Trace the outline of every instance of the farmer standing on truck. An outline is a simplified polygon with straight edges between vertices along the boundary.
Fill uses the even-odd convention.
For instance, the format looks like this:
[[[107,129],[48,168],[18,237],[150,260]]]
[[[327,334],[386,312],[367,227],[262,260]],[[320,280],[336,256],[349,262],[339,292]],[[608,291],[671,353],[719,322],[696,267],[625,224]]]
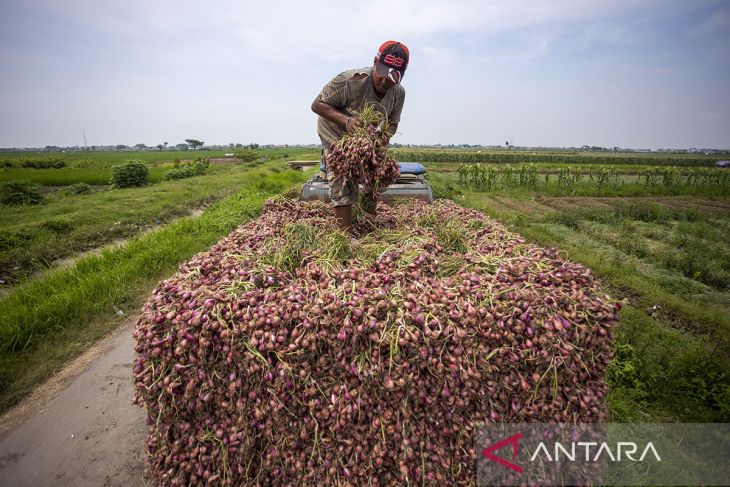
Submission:
[[[311,106],[312,110],[319,115],[317,128],[322,144],[322,161],[324,162],[330,145],[336,143],[345,132],[352,134],[360,125],[357,115],[368,103],[372,104],[383,113],[389,123],[388,134],[395,134],[400,118],[405,96],[405,89],[400,85],[409,61],[409,50],[404,44],[394,41],[387,41],[380,46],[371,67],[349,70],[339,74],[326,84]],[[338,226],[348,232],[352,231],[352,205],[358,203],[359,193],[357,185],[350,181],[334,181],[331,175],[328,171],[329,194],[332,201]]]

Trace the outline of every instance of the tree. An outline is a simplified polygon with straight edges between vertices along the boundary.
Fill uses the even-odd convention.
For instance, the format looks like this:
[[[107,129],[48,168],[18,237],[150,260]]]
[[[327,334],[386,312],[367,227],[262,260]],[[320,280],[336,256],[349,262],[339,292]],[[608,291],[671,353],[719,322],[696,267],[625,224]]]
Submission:
[[[146,148],[146,145],[143,143],[137,143],[139,144],[135,144],[135,146],[138,150],[142,150]]]
[[[175,147],[177,150],[182,151],[188,150],[189,146],[190,145],[183,143],[179,143],[181,144],[177,144]]]
[[[198,149],[196,148],[201,147],[205,144],[203,143],[205,142],[194,139],[190,138],[192,139],[185,139],[185,142],[187,142],[193,150]]]
[[[163,146],[164,148],[163,144],[159,144],[156,146],[159,150],[163,150]]]

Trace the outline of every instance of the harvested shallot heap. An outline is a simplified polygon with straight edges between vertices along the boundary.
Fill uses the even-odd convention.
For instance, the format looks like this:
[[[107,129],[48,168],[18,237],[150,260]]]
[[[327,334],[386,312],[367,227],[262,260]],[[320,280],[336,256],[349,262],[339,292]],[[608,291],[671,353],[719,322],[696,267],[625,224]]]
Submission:
[[[476,426],[492,422],[601,422],[607,420],[605,372],[612,355],[611,331],[621,304],[600,294],[590,269],[561,258],[555,249],[537,248],[482,214],[443,200],[431,205],[413,201],[390,207],[380,204],[377,215],[353,240],[339,230],[327,204],[277,199],[268,201],[260,217],[238,228],[207,251],[180,266],[178,273],[159,284],[145,306],[136,327],[135,400],[148,413],[146,476],[155,485],[340,485],[464,485],[475,484]]]
[[[335,180],[349,181],[363,186],[363,197],[368,203],[377,202],[378,194],[383,191],[398,178],[400,174],[397,164],[388,152],[386,143],[393,134],[388,133],[389,125],[387,118],[372,104],[366,104],[365,108],[356,116],[362,125],[352,134],[345,133],[339,141],[331,146],[325,161],[327,171],[333,173]]]

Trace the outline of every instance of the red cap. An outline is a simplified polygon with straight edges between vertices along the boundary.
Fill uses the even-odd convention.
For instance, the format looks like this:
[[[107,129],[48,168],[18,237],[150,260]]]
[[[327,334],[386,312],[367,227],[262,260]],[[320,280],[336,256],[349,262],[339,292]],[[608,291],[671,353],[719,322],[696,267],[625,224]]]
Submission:
[[[375,65],[376,70],[380,76],[386,76],[396,83],[400,83],[409,62],[409,49],[403,44],[393,40],[385,42],[381,45],[376,56],[377,58]]]

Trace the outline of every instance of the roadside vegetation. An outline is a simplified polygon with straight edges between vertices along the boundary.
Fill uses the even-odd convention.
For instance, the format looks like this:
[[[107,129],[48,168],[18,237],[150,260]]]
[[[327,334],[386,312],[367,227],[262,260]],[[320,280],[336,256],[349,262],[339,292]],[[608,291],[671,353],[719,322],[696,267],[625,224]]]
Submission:
[[[726,184],[711,197],[706,190],[697,191],[701,196],[662,196],[630,198],[610,195],[611,189],[590,188],[590,180],[574,185],[571,191],[551,191],[550,184],[520,185],[518,174],[516,184],[505,184],[500,180],[490,188],[472,184],[456,171],[442,172],[431,170],[429,178],[437,196],[449,198],[465,206],[478,209],[505,223],[529,240],[544,246],[557,247],[568,258],[586,265],[602,280],[606,291],[614,297],[626,299],[627,305],[622,309],[620,324],[615,332],[616,354],[609,370],[610,406],[614,422],[682,421],[689,422],[723,422],[730,419],[730,247],[727,236],[730,232],[730,202]]]

